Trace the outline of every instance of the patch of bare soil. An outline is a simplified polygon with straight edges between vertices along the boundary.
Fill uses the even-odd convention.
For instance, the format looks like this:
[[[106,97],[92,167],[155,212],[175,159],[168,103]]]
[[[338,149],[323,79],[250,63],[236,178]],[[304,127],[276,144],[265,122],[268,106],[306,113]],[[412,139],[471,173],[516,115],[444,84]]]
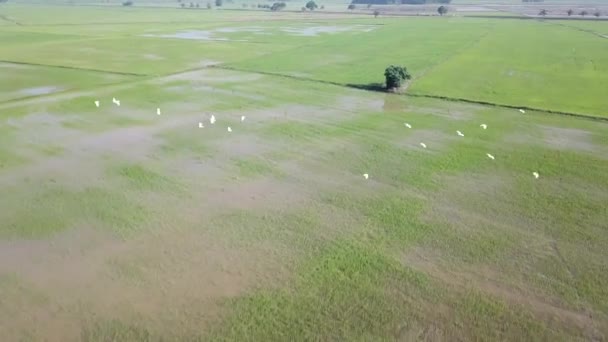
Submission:
[[[301,122],[307,124],[314,124],[329,125],[336,124],[342,121],[352,118],[356,115],[355,112],[348,111],[338,107],[320,107],[294,104],[275,107],[251,110],[245,112],[237,111],[228,114],[240,116],[242,114],[247,116],[247,123],[266,122],[274,122],[278,123],[293,122]]]
[[[267,178],[263,178],[243,183],[238,183],[233,185],[222,187],[207,199],[207,204],[218,210],[245,209],[250,210],[273,209],[296,207],[310,198],[311,190],[290,183]]]
[[[407,111],[412,112],[416,112],[435,115],[436,116],[444,117],[453,120],[463,120],[467,121],[472,119],[479,111],[484,108],[480,106],[460,104],[454,104],[450,103],[448,107],[441,107],[443,108],[421,106],[407,105]]]
[[[337,99],[336,106],[341,109],[347,111],[382,111],[385,104],[385,100],[377,98],[372,99],[364,97],[356,96],[344,96]]]
[[[542,127],[545,142],[548,146],[555,149],[588,152],[597,152],[597,148],[593,143],[591,133],[580,129],[562,128],[544,126]]]
[[[154,54],[144,54],[143,57],[144,59],[154,61],[164,60],[165,58],[161,56]]]
[[[300,200],[302,192],[290,186],[267,180],[235,185],[199,196],[184,208],[179,205],[166,209],[169,217],[150,233],[127,241],[119,240],[93,229],[79,227],[46,240],[16,240],[0,242],[0,275],[13,274],[19,281],[20,290],[11,301],[3,303],[3,311],[7,306],[20,313],[6,318],[0,325],[4,337],[14,341],[27,334],[36,340],[51,338],[64,341],[77,340],[84,325],[100,320],[116,319],[125,322],[136,322],[143,317],[143,326],[150,331],[166,336],[197,336],[209,324],[221,316],[223,301],[259,286],[270,286],[289,273],[284,259],[270,252],[268,246],[259,245],[235,248],[207,233],[206,227],[219,208],[276,209],[278,205],[293,205]],[[32,321],[38,322],[33,329]]]
[[[223,89],[219,88],[215,88],[210,86],[200,85],[195,86],[187,88],[191,91],[197,91],[206,93],[211,94],[217,94],[229,96],[234,96],[256,101],[266,100],[266,97],[262,95],[253,93],[249,93],[232,89],[232,90]]]
[[[238,134],[240,135],[235,135],[229,139],[225,139],[217,142],[218,148],[218,154],[222,156],[222,158],[244,158],[254,156],[259,156],[272,150],[272,146],[268,143],[260,139],[256,135],[248,134]]]
[[[25,65],[21,64],[17,64],[4,62],[0,62],[0,68],[15,69],[28,69],[32,67]]]
[[[408,130],[407,135],[395,142],[395,144],[399,147],[424,151],[429,152],[439,151],[443,149],[458,137],[451,136],[439,131],[419,129],[416,130]],[[427,147],[425,150],[419,143],[424,143]]]
[[[499,175],[467,174],[468,175],[444,176],[438,181],[446,186],[441,190],[430,195],[430,201],[433,205],[428,206],[423,215],[423,219],[429,222],[438,222],[445,223],[454,228],[469,232],[475,231],[475,227],[493,227],[534,237],[530,242],[537,241],[542,241],[543,248],[534,249],[535,252],[544,253],[550,249],[547,239],[534,229],[535,223],[514,215],[503,215],[508,211],[507,207],[498,212],[483,204],[499,201],[505,198],[505,193],[511,185],[508,179]],[[509,204],[504,202],[503,207]]]
[[[70,119],[50,114],[39,113],[25,116],[19,119],[11,119],[10,124],[19,129],[16,139],[22,143],[21,154],[32,157],[33,162],[12,169],[0,176],[0,185],[10,185],[22,180],[35,179],[57,181],[68,185],[77,187],[84,184],[94,184],[102,178],[104,158],[121,159],[130,161],[145,160],[151,157],[163,141],[155,135],[166,130],[187,125],[195,127],[199,114],[190,109],[186,109],[190,114],[173,117],[169,120],[158,121],[154,125],[138,126],[111,129],[100,133],[94,133],[62,127],[61,123]],[[54,146],[60,148],[61,152],[55,155],[47,156],[32,152],[31,147],[46,145]],[[30,125],[36,125],[39,129],[32,130]]]
[[[587,312],[577,311],[553,304],[560,301],[553,298],[544,298],[533,294],[530,290],[523,288],[514,288],[500,281],[499,273],[486,267],[480,268],[464,267],[459,270],[444,263],[441,254],[437,251],[420,248],[415,248],[400,260],[407,266],[423,272],[457,290],[464,292],[468,289],[473,289],[489,295],[497,297],[513,305],[520,306],[532,311],[536,316],[553,325],[572,327],[584,334],[587,339],[600,342],[604,337],[598,326],[606,323],[603,318],[595,318]]]
[[[158,84],[164,84],[176,81],[190,81],[194,84],[208,85],[210,83],[218,83],[222,84],[229,83],[252,82],[261,78],[261,75],[253,73],[239,73],[222,70],[223,74],[222,74],[212,70],[205,69],[193,71],[182,72],[154,80],[153,83]]]
[[[64,89],[58,86],[40,86],[42,87],[25,88],[18,91],[19,94],[23,96],[33,96],[49,94],[61,91]]]

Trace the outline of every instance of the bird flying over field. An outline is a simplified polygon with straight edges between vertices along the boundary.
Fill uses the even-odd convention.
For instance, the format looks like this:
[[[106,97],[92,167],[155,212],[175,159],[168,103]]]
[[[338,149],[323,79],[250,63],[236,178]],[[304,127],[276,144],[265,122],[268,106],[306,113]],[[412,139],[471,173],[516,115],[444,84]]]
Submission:
[[[464,137],[464,134],[460,131],[456,131],[459,136]]]
[[[363,175],[366,180],[369,178],[369,175],[366,173],[364,174]]]
[[[404,126],[408,128],[412,128],[412,126],[408,123],[404,123]]]
[[[539,173],[537,172],[533,172],[533,174],[536,180],[537,179],[539,178]]]
[[[211,115],[210,119],[209,120],[211,124],[214,124],[216,121],[216,119],[214,115]]]
[[[426,144],[421,142],[420,145],[421,146],[426,149],[427,148]]]
[[[489,158],[493,160],[495,160],[495,157],[491,154],[488,153],[486,154],[488,157]]]
[[[485,130],[486,128],[487,130],[487,125],[485,124],[481,124],[480,127]]]

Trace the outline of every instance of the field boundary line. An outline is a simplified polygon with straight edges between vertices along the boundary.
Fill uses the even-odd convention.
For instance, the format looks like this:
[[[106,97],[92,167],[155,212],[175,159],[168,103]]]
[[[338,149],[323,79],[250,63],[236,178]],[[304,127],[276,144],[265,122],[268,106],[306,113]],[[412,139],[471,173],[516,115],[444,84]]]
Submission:
[[[543,112],[547,113],[574,117],[593,120],[600,121],[608,122],[608,117],[604,117],[587,114],[585,114],[570,112],[531,107],[523,105],[514,105],[495,103],[486,101],[444,96],[438,95],[427,94],[417,93],[409,93],[405,96],[431,98],[444,100],[454,102],[460,102],[483,105],[487,106],[503,108],[514,109],[523,109],[531,111],[536,111]]]
[[[418,79],[424,76],[435,69],[441,65],[458,56],[459,56],[467,51],[477,45],[489,35],[496,30],[496,24],[494,24],[486,30],[487,31],[480,35],[478,38],[471,41],[459,49],[453,54],[447,56],[441,60],[422,71],[423,72],[414,79]]]
[[[0,19],[16,25],[19,26],[23,26],[19,21],[15,20],[12,19],[4,15],[0,15]]]
[[[605,35],[595,31],[578,27],[572,26],[566,24],[550,22],[546,22],[546,24],[558,26],[577,31],[593,35],[603,39],[608,39],[608,35]],[[545,22],[543,21],[541,20],[541,22]]]
[[[151,76],[147,74],[145,74],[128,72],[114,71],[98,69],[89,68],[85,68],[70,66],[60,65],[44,64],[27,62],[23,62],[8,60],[1,60],[0,58],[0,63],[4,63],[40,67],[57,68],[64,69],[80,71],[85,71],[101,73],[112,74],[127,76],[136,76],[140,77]]]
[[[599,121],[608,122],[608,117],[604,117],[586,114],[553,110],[540,108],[536,108],[523,105],[517,105],[503,104],[479,100],[474,100],[470,99],[419,93],[407,93],[402,96],[430,98],[454,102],[459,102],[475,104],[493,107],[513,109],[521,109],[574,117]],[[224,69],[234,71],[247,72],[276,77],[281,77],[291,79],[318,83],[367,91],[376,92],[378,91],[365,89],[362,87],[336,82],[328,81],[277,73],[271,72],[242,69],[229,66],[216,65],[209,68]]]
[[[57,97],[65,97],[73,94],[78,97],[78,94],[88,94],[96,90],[104,90],[110,88],[122,89],[131,85],[156,79],[178,75],[184,73],[200,71],[202,70],[211,68],[211,66],[202,66],[156,75],[146,75],[148,74],[136,75],[139,77],[126,80],[111,83],[94,85],[88,88],[76,89],[72,88],[61,91],[48,94],[38,95],[34,95],[17,98],[8,99],[0,102],[0,109],[9,108],[13,106],[20,106],[19,102],[30,101],[43,101]],[[92,70],[97,72],[112,73],[99,70]],[[87,71],[87,69],[74,69],[81,71]],[[15,63],[13,62],[5,62],[8,63]]]

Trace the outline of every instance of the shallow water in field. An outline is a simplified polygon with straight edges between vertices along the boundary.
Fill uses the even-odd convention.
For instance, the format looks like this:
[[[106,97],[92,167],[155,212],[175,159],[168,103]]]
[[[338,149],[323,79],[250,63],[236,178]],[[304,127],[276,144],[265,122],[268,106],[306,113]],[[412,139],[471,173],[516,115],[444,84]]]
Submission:
[[[271,35],[276,34],[261,27],[226,27],[209,30],[190,30],[167,34],[146,34],[142,36],[149,37],[172,38],[195,40],[222,41],[237,41],[244,42],[249,40],[243,39],[234,39],[223,37],[220,34],[233,33],[238,33],[243,32],[258,35]],[[376,28],[374,25],[326,25],[324,26],[283,27],[279,28],[279,31],[294,36],[315,37],[324,34],[338,33],[354,31],[359,32],[370,32]]]
[[[55,86],[43,86],[39,87],[36,87],[23,89],[19,91],[20,94],[28,96],[42,95],[49,94],[55,92],[60,91],[62,88]]]
[[[149,37],[172,38],[194,40],[221,41],[238,41],[243,42],[248,40],[231,39],[222,37],[218,37],[214,35],[215,32],[228,33],[240,32],[240,30],[236,28],[225,28],[227,29],[209,30],[194,30],[182,31],[171,34],[146,34],[142,36]],[[244,31],[247,32],[259,32],[257,31]]]
[[[287,27],[281,28],[281,31],[294,35],[299,36],[305,36],[312,37],[317,36],[321,34],[328,33],[337,33],[353,31],[364,32],[370,32],[376,28],[371,25],[354,25],[352,26],[322,26],[300,27]]]

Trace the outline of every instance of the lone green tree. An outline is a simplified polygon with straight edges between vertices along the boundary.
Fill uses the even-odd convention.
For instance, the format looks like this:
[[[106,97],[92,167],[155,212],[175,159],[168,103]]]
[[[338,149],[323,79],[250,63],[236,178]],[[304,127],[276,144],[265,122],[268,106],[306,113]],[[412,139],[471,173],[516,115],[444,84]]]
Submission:
[[[598,11],[594,13],[594,17],[595,16],[599,18],[601,16],[601,12]]]
[[[386,89],[391,90],[397,89],[401,87],[405,81],[406,81],[412,78],[408,71],[406,67],[392,65],[387,67],[384,74],[386,82]]]
[[[447,7],[442,5],[438,7],[437,12],[442,16],[448,12],[448,8]]]
[[[570,8],[567,12],[567,15],[570,16],[575,12],[571,9]]]
[[[311,0],[307,2],[305,6],[308,10],[312,11],[318,8],[318,5],[314,2],[316,1]]]
[[[579,13],[579,14],[584,17],[585,16],[589,13],[588,12],[584,10]]]
[[[351,3],[351,4],[348,5],[348,10],[352,10],[356,9],[356,5]]]
[[[217,7],[221,7],[223,4],[223,0],[215,0],[215,6]]]
[[[547,10],[543,9],[542,8],[539,12],[539,16],[546,16],[547,14]]]
[[[374,10],[373,14],[376,19],[380,14],[381,13],[377,10]]]

